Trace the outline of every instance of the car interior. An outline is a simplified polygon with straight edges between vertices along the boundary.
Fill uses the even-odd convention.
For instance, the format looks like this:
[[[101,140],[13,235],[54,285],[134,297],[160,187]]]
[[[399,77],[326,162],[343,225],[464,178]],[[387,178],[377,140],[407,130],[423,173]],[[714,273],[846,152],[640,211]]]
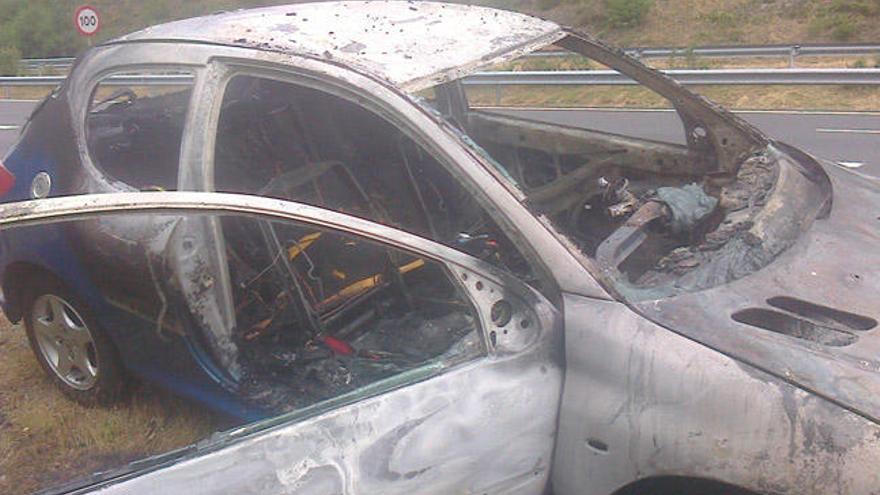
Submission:
[[[441,268],[424,260],[323,231],[226,218],[222,223],[236,300],[237,331],[248,393],[271,407],[300,407],[440,356],[475,329],[474,317]],[[776,169],[763,156],[746,160],[735,180],[719,180],[711,175],[713,156],[711,147],[658,142],[578,127],[550,124],[462,104],[464,93],[457,81],[438,87],[430,104],[475,148],[503,170],[527,195],[528,206],[553,221],[582,251],[626,283],[644,286],[666,282],[699,267],[711,254],[742,234],[765,202],[775,180]],[[298,84],[240,74],[227,84],[218,123],[213,174],[217,191],[260,195],[297,201],[376,221],[434,240],[493,263],[532,283],[536,281],[525,261],[487,213],[432,155],[388,120],[347,98]],[[180,100],[189,97],[189,90],[141,97],[123,89],[93,103],[87,131],[96,161],[110,174],[143,190],[174,188],[180,131],[185,117]],[[372,345],[395,324],[422,330],[443,328],[446,342],[421,348],[415,341],[401,347]],[[349,356],[370,371],[356,373],[339,356]],[[353,345],[372,341],[365,357]],[[299,370],[294,384],[286,368]],[[407,348],[420,358],[406,357]]]
[[[450,364],[483,352],[476,312],[443,266],[438,263],[360,239],[312,227],[224,217],[222,223],[236,307],[236,336],[243,376],[240,381],[243,395],[271,410],[294,410],[409,370],[434,363]],[[229,82],[218,123],[215,163],[215,190],[289,199],[384,223],[449,244],[487,260],[503,263],[499,236],[490,233],[494,225],[419,146],[384,119],[342,98],[297,85],[240,75]]]

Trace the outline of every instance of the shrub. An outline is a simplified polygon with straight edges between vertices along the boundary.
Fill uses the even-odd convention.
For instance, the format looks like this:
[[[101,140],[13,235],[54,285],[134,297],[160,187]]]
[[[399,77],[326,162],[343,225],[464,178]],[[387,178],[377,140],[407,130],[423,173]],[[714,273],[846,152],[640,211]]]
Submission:
[[[831,35],[834,40],[841,41],[846,41],[851,39],[856,34],[857,28],[851,19],[846,16],[839,15],[834,17],[831,26]]]
[[[8,46],[0,47],[0,76],[13,76],[18,74],[21,55],[20,51],[16,47]]]
[[[735,26],[737,22],[736,16],[732,12],[719,11],[715,11],[706,15],[704,18],[716,27],[725,28],[731,28]]]
[[[548,10],[554,8],[560,4],[561,0],[538,0],[538,8],[541,10]]]
[[[818,10],[817,14],[810,25],[811,34],[819,34],[828,33],[833,40],[840,41],[846,41],[852,39],[857,33],[859,27],[867,22],[876,22],[869,19],[880,15],[880,0],[832,0],[830,4]]]
[[[875,0],[833,0],[829,8],[830,11],[840,13],[847,13],[856,14],[867,17],[875,16],[880,14],[880,3]]]
[[[834,41],[846,41],[851,39],[856,34],[857,28],[855,23],[851,16],[843,13],[826,13],[815,18],[810,26],[810,31],[815,34],[828,32]]]
[[[606,10],[608,20],[612,27],[619,28],[629,28],[641,25],[645,20],[652,6],[652,0],[606,0]]]

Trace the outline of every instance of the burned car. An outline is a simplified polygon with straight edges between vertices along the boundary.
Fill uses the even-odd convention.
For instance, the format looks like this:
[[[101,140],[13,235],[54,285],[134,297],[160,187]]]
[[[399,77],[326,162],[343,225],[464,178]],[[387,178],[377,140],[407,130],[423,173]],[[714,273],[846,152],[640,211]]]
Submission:
[[[37,359],[70,398],[105,405],[124,395],[129,376],[137,376],[248,422],[189,448],[97,475],[73,488],[114,493],[644,493],[877,493],[880,481],[880,362],[878,358],[878,183],[772,140],[740,119],[588,34],[513,12],[432,2],[372,1],[301,4],[219,14],[152,27],[91,49],[78,61],[66,82],[40,105],[3,163],[2,306],[10,320],[23,321]],[[529,109],[505,109],[477,103],[468,75],[553,45],[618,71],[668,101],[681,120],[682,142],[670,143],[557,122]]]

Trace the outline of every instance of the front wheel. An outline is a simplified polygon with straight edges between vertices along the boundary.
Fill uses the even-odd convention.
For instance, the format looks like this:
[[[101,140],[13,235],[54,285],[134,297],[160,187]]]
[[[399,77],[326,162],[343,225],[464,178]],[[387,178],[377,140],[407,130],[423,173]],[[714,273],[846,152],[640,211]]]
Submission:
[[[27,298],[26,311],[24,319],[29,343],[37,359],[45,371],[66,396],[84,405],[109,404],[117,401],[123,396],[126,386],[126,378],[113,344],[100,328],[87,307],[83,304],[69,291],[58,283],[48,282],[32,288]]]

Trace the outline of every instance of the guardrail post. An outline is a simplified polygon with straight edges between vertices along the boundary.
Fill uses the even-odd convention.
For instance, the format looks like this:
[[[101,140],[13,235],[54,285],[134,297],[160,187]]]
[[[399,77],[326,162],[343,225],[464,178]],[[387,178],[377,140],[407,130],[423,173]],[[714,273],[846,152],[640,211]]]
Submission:
[[[495,106],[501,106],[503,87],[500,85],[495,85]]]
[[[795,68],[795,60],[797,56],[798,56],[801,49],[801,45],[794,45],[790,48],[789,63],[789,67],[791,68]]]

